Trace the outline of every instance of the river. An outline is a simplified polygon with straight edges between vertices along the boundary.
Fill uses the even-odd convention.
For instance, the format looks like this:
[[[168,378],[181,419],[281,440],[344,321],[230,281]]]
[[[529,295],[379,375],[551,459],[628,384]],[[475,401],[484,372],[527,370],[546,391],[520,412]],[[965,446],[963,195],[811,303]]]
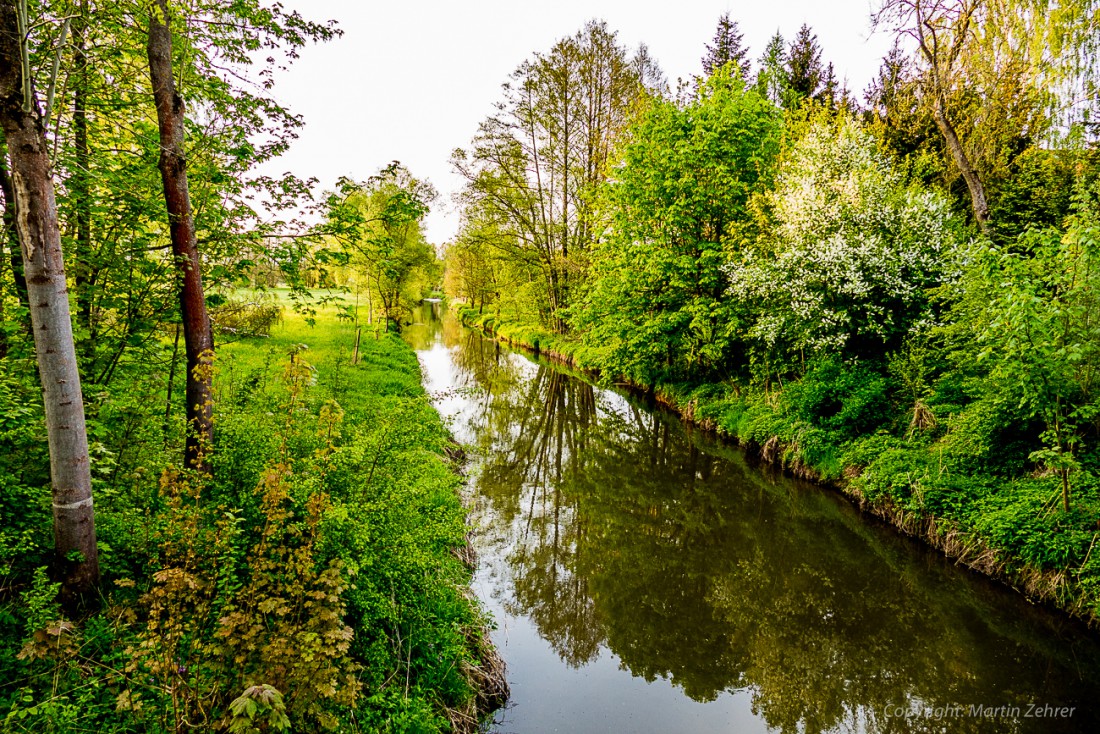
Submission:
[[[424,382],[453,433],[469,452],[471,520],[479,561],[473,588],[497,621],[493,638],[507,664],[512,697],[491,728],[498,733],[715,732],[1100,732],[1100,642],[1080,625],[964,569],[858,511],[838,494],[753,465],[742,453],[662,412],[593,385],[566,370],[513,351],[461,325],[438,304],[425,304],[404,334],[419,356]]]

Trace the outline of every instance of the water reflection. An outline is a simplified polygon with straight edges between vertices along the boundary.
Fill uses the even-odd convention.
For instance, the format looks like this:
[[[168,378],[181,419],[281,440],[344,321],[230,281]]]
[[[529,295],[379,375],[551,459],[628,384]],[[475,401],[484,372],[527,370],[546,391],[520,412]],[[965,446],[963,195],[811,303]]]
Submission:
[[[1031,607],[1012,594],[973,577],[859,516],[835,495],[751,468],[738,454],[609,392],[500,348],[497,344],[427,310],[413,335],[431,387],[451,389],[440,400],[458,438],[475,449],[480,552],[491,574],[492,593],[504,614],[527,621],[561,661],[562,671],[588,669],[610,652],[636,686],[667,680],[693,702],[722,702],[731,695],[749,697],[756,722],[783,732],[1084,731],[1096,724],[1100,653],[1094,639],[1064,620]],[[1035,703],[1076,708],[1071,718],[1039,719],[1025,715]],[[975,716],[971,706],[1012,707],[998,716]],[[539,731],[540,721],[521,720],[519,731]],[[525,661],[507,658],[514,672],[521,676]]]

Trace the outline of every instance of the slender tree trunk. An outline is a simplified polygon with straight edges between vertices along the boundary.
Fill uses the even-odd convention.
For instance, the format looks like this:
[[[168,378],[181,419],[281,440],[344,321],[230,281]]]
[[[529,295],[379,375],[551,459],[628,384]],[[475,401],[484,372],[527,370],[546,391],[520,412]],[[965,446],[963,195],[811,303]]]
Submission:
[[[184,102],[176,89],[172,72],[172,43],[167,0],[158,0],[151,8],[147,50],[154,98],[158,120],[161,150],[159,164],[169,221],[172,246],[180,281],[180,304],[187,362],[186,389],[186,412],[188,427],[186,442],[186,462],[200,471],[209,472],[209,455],[213,445],[213,420],[212,365],[214,345],[211,324],[205,303],[195,229],[189,197],[184,144]]]
[[[10,149],[12,185],[16,207],[16,220],[26,273],[37,362],[43,390],[51,470],[55,547],[62,580],[67,594],[82,594],[91,590],[99,578],[87,438],[79,374],[77,367],[51,167],[42,121],[32,94],[24,96],[24,85],[32,82],[22,78],[22,35],[14,0],[0,0],[0,120]]]
[[[181,331],[181,325],[177,323],[175,331],[175,336],[167,384],[166,397],[166,404],[164,418],[162,426],[162,434],[164,437],[166,447],[168,442],[174,385],[178,361],[179,343]]]
[[[7,172],[6,149],[0,136],[0,194],[4,200],[3,216],[0,222],[0,273],[3,273],[3,263],[7,262],[6,249],[13,251],[19,247],[15,233],[14,196],[10,178]],[[9,342],[7,330],[3,325],[7,323],[7,316],[4,312],[5,295],[0,285],[0,360],[9,354]]]
[[[966,183],[971,197],[973,213],[983,233],[988,230],[989,216],[989,210],[984,187],[976,170],[970,161],[954,128],[948,119],[942,103],[936,103],[933,112],[933,117],[947,144],[948,148]]]

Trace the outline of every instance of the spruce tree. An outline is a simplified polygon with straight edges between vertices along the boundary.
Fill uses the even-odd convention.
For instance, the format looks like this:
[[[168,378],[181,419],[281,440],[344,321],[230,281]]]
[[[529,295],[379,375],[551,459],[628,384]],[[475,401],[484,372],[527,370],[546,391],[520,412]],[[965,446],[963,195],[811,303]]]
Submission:
[[[705,75],[710,76],[716,70],[728,63],[736,64],[743,79],[747,79],[750,72],[750,62],[747,56],[749,50],[743,43],[743,35],[740,31],[738,22],[731,20],[728,11],[720,17],[712,44],[706,44],[707,54],[701,59]]]
[[[839,89],[838,82],[835,75],[833,64],[831,62],[826,65],[819,92],[815,95],[815,99],[832,108],[836,106]]]
[[[807,24],[803,24],[790,46],[786,66],[790,90],[799,100],[813,98],[819,93],[825,75],[821,62],[821,49],[816,36]]]

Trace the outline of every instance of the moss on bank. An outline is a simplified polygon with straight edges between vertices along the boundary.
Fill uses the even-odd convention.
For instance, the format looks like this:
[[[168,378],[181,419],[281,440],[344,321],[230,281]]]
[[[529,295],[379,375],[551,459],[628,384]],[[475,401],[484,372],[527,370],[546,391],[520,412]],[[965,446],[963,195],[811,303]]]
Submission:
[[[1100,480],[1082,471],[1071,512],[1061,511],[1059,479],[1055,474],[1030,470],[1013,444],[990,460],[984,446],[976,446],[973,436],[993,421],[985,404],[955,405],[948,385],[927,401],[910,406],[891,398],[890,389],[880,372],[827,364],[810,371],[803,379],[768,390],[726,383],[637,385],[597,374],[598,356],[574,337],[548,333],[541,328],[457,304],[454,309],[464,324],[491,332],[500,340],[589,373],[591,377],[643,392],[684,419],[736,442],[755,455],[795,475],[840,490],[863,510],[885,519],[904,533],[918,537],[965,565],[1016,588],[1032,600],[1048,603],[1095,626],[1100,620],[1100,549],[1094,548],[1100,533]]]

